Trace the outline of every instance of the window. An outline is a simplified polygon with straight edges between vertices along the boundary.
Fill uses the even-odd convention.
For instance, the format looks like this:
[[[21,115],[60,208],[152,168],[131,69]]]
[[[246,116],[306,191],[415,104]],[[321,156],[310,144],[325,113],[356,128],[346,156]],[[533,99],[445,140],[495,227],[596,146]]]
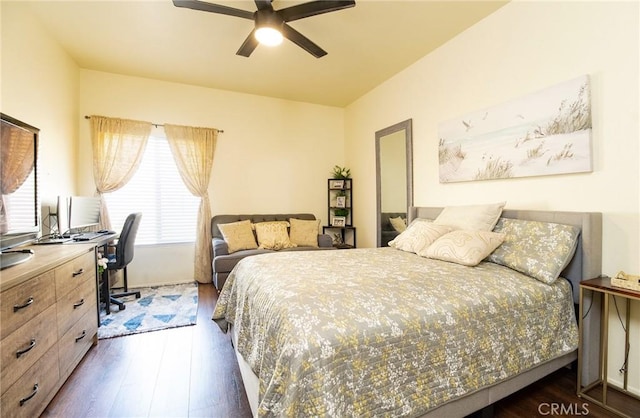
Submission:
[[[122,188],[112,193],[105,194],[113,229],[119,232],[128,214],[141,211],[143,215],[136,240],[136,244],[156,244],[190,242],[195,242],[196,234],[197,215],[200,199],[189,192],[181,179],[171,153],[168,141],[159,135],[149,137],[145,152],[139,168],[129,183]]]

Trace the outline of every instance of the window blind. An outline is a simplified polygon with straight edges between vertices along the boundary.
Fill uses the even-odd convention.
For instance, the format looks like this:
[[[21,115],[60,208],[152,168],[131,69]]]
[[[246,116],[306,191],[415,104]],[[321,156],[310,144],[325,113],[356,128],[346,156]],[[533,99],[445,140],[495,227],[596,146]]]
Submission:
[[[128,184],[116,191],[105,195],[113,230],[120,231],[127,216],[134,212],[142,212],[143,214],[136,241],[136,245],[194,242],[196,233],[197,215],[200,200],[189,192],[181,179],[174,161],[166,138],[157,136],[151,136],[148,141],[140,167]]]

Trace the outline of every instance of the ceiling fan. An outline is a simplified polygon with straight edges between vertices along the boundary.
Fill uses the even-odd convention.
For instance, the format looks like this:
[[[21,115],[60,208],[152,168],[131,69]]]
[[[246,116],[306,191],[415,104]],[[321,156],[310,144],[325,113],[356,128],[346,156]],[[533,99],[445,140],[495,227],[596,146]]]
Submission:
[[[248,58],[260,42],[269,45],[277,45],[282,41],[282,37],[285,37],[317,58],[321,57],[327,54],[323,49],[287,24],[289,22],[329,12],[337,11],[355,6],[355,1],[332,1],[328,0],[312,1],[288,7],[278,10],[274,10],[270,0],[254,0],[258,10],[253,12],[226,6],[214,4],[197,0],[173,0],[174,6],[238,17],[246,19],[254,20],[255,24],[254,28],[236,53]]]

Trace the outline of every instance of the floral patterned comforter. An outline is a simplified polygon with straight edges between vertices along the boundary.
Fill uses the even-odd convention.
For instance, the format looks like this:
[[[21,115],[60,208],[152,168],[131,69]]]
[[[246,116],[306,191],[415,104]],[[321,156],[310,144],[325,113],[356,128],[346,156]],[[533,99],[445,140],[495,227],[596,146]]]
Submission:
[[[551,286],[505,267],[487,262],[471,267],[424,258],[391,248],[378,248],[317,252],[295,252],[260,255],[243,259],[231,273],[220,295],[213,317],[224,331],[233,323],[238,336],[237,348],[259,379],[259,416],[329,416],[333,417],[394,416],[416,416],[465,394],[493,384],[576,349],[578,336],[570,286],[566,280],[558,280]]]

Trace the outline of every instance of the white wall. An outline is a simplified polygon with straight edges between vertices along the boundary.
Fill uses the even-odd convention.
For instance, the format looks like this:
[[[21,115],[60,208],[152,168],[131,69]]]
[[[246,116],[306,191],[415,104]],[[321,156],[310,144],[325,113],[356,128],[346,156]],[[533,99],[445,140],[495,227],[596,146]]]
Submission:
[[[344,163],[344,109],[212,89],[86,70],[80,70],[80,102],[78,118],[80,136],[78,176],[81,194],[92,194],[95,188],[92,177],[89,123],[83,115],[98,115],[184,125],[210,127],[225,130],[218,138],[209,192],[213,214],[311,212],[326,223],[326,182],[334,165]],[[188,281],[193,279],[193,249],[191,245],[139,247],[129,270],[131,283],[138,285]]]
[[[2,1],[0,5],[1,21],[1,42],[0,107],[2,112],[40,129],[39,162],[39,174],[41,201],[44,206],[55,204],[55,199],[58,194],[72,194],[75,190],[75,176],[77,156],[77,116],[78,66],[57,43],[51,40],[38,21],[25,11],[24,4]]]
[[[359,188],[355,198],[355,219],[360,246],[375,246],[375,180],[374,131],[409,118],[413,118],[414,200],[417,206],[430,206],[491,202],[506,200],[508,208],[580,211],[598,211],[603,213],[603,274],[614,275],[618,270],[640,273],[640,196],[638,96],[639,86],[639,2],[522,2],[510,3],[347,107],[346,119],[346,164],[351,168]],[[440,184],[438,178],[438,124],[470,112],[505,102],[585,74],[591,76],[594,169],[592,173],[477,182]],[[640,303],[634,303],[632,309],[631,386],[640,394]],[[610,379],[620,382],[621,349],[613,349],[610,354]],[[611,337],[618,348],[623,345],[621,328],[617,317],[610,318]]]

